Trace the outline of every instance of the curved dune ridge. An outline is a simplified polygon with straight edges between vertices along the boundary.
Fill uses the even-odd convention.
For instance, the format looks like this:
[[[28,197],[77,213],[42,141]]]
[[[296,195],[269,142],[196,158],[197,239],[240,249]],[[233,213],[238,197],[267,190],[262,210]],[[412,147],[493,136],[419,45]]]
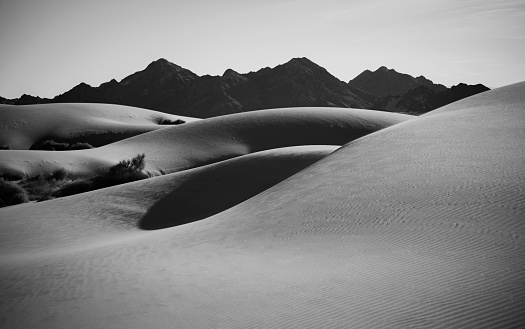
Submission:
[[[238,156],[267,149],[291,146],[308,145],[342,145],[352,140],[412,118],[408,115],[353,109],[325,108],[290,108],[286,109],[265,110],[224,116],[190,122],[180,125],[160,129],[128,138],[93,149],[62,152],[4,150],[0,162],[0,172],[21,173],[31,175],[42,173],[48,174],[63,167],[73,174],[84,176],[115,164],[124,159],[128,159],[142,153],[146,154],[146,170],[154,174],[179,171],[224,160]]]
[[[172,115],[160,112],[127,106],[107,104],[91,104],[68,103],[62,104],[16,105],[0,105],[0,146],[18,150],[25,150],[33,148],[47,140],[72,143],[81,142],[90,144],[96,147],[143,133],[167,127],[157,124],[157,119],[172,120],[195,121],[199,119]]]
[[[352,141],[332,153],[325,146],[284,149],[260,152],[194,169],[57,200],[0,209],[2,253],[0,257],[0,323],[9,328],[68,328],[72,327],[111,328],[431,328],[524,328],[525,318],[521,309],[525,299],[524,271],[525,232],[525,82],[480,94]],[[267,189],[255,180],[256,188],[242,183],[250,173],[263,175],[281,170],[271,166],[287,158],[299,160],[294,175]],[[252,191],[248,200],[230,198],[226,183],[238,171],[240,180],[230,186]],[[178,226],[188,212],[205,217],[207,204],[218,214]],[[122,140],[122,146],[166,132],[166,138],[176,130],[172,128]],[[158,230],[140,230],[149,224]],[[215,207],[224,201],[230,208]]]

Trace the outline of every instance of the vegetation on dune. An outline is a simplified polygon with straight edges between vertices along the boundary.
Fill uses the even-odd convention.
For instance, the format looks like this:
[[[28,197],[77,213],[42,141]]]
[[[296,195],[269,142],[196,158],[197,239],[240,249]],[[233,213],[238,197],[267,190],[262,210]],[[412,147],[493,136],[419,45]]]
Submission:
[[[1,179],[5,179],[7,181],[17,181],[25,178],[24,174],[16,172],[3,172],[5,173],[1,173],[0,176]]]
[[[21,187],[17,184],[13,182],[0,178],[0,207],[3,207],[26,202],[30,201],[27,192]]]
[[[121,161],[99,175],[84,179],[73,179],[65,169],[59,169],[46,176],[39,174],[34,176],[22,178],[17,181],[9,181],[0,177],[0,207],[12,205],[32,201],[42,201],[60,197],[72,195],[139,180],[149,178],[147,174],[143,172],[145,165],[145,154],[139,154],[131,159],[126,159]]]
[[[121,161],[116,165],[109,169],[109,175],[112,176],[123,175],[135,172],[138,172],[143,170],[145,166],[145,154],[140,154],[130,160],[126,159]]]
[[[122,184],[147,178],[149,177],[143,170],[145,166],[145,154],[140,154],[131,159],[126,159],[121,161],[117,164],[109,168],[109,170],[97,176],[88,179],[71,181],[54,193],[55,197],[67,196],[116,185]]]
[[[53,140],[46,140],[40,145],[39,149],[41,150],[60,151],[77,150],[86,149],[90,149],[94,147],[91,144],[82,142],[78,142],[74,144],[70,144],[66,142],[56,142]]]
[[[159,117],[158,117],[153,120],[159,125],[177,125],[185,123],[185,121],[180,119],[174,120],[167,119]]]

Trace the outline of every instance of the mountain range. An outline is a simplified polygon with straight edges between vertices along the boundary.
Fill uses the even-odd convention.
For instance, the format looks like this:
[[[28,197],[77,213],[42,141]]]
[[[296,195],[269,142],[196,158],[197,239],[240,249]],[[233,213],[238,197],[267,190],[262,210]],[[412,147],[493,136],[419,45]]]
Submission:
[[[322,67],[306,58],[295,58],[286,63],[272,68],[264,68],[254,72],[241,74],[231,69],[226,70],[222,76],[198,75],[165,59],[160,59],[153,62],[144,69],[128,76],[119,82],[114,79],[95,88],[83,82],[70,90],[51,99],[37,97],[25,94],[16,99],[7,99],[0,97],[0,103],[17,105],[47,103],[103,103],[127,105],[150,109],[172,114],[203,118],[262,109],[311,106],[316,107],[337,107],[360,108],[416,114],[421,114],[463,98],[488,90],[486,86],[461,84],[448,88],[440,84],[436,84],[422,76],[413,77],[382,66],[374,72],[366,70],[348,83],[341,81]]]

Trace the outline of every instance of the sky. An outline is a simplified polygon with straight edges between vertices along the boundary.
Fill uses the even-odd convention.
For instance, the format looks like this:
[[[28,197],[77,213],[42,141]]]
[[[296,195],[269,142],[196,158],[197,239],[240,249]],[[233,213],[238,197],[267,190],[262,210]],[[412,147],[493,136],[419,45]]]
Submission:
[[[348,81],[367,69],[374,71],[382,65],[415,76],[422,75],[435,82],[450,86],[460,83],[481,84],[494,88],[525,80],[525,0],[248,0],[81,0],[0,0],[0,97],[15,98],[25,94],[51,98],[68,90],[82,82],[97,86],[114,78],[119,81],[128,75],[143,69],[154,60],[164,58],[199,75],[222,75],[227,68],[244,73],[282,64],[296,57],[307,57],[341,80]]]

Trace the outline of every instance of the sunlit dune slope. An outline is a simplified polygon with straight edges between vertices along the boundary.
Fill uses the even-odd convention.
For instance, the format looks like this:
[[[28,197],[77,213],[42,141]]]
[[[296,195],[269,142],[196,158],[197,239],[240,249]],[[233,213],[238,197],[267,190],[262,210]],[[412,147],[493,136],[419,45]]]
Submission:
[[[118,163],[122,159],[131,158],[143,152],[146,156],[146,170],[154,173],[178,171],[223,160],[252,152],[273,148],[302,145],[340,145],[365,135],[412,118],[408,115],[365,110],[330,108],[295,108],[291,109],[264,110],[224,116],[191,122],[154,131],[125,139],[94,149],[56,152],[4,150],[0,162],[0,172],[24,173],[31,175],[41,172],[48,173],[62,167],[77,175],[86,175]]]
[[[525,220],[525,82],[473,96],[428,114],[354,140],[298,173],[241,203],[215,215],[183,225],[178,225],[180,202],[193,193],[176,194],[194,181],[202,185],[203,207],[212,191],[198,181],[198,174],[221,173],[219,164],[187,171],[48,202],[0,209],[2,251],[0,261],[1,324],[11,328],[110,328],[524,328],[525,316],[521,310],[525,300]],[[158,230],[140,230],[144,220],[165,224]]]
[[[46,104],[13,106],[15,105],[0,105],[0,146],[18,150],[28,149],[36,147],[46,140],[51,140],[58,142],[78,143],[76,142],[88,143],[95,147],[147,132],[166,127],[162,125],[158,125],[156,119],[194,121],[199,119],[177,116],[155,111],[127,106],[104,104],[88,104],[72,103],[70,104]]]

